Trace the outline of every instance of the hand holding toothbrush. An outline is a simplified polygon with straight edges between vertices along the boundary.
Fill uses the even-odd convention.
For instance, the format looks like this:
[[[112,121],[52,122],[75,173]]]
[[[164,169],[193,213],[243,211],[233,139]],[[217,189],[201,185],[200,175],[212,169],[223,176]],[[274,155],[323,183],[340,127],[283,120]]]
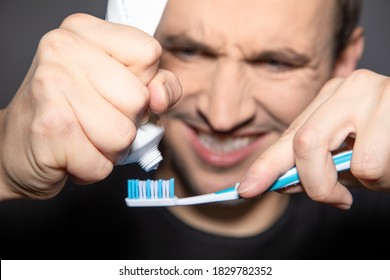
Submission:
[[[316,201],[333,205],[342,209],[349,209],[353,201],[351,194],[346,187],[339,182],[336,170],[331,157],[331,152],[336,150],[344,143],[354,151],[351,162],[351,173],[366,188],[378,191],[390,191],[390,183],[390,78],[365,70],[357,70],[348,77],[333,79],[325,85],[318,96],[306,110],[294,121],[281,138],[258,158],[252,165],[240,185],[238,191],[242,197],[248,198],[261,194],[282,174],[296,164],[301,181],[301,186],[287,188],[284,192],[305,191],[310,198]]]

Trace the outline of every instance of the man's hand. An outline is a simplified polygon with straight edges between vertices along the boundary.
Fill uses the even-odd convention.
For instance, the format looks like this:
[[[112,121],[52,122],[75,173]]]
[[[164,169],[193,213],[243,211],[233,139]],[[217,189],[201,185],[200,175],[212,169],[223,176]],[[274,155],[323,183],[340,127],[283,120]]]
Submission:
[[[54,196],[60,191],[69,175],[80,183],[92,183],[106,177],[112,170],[114,165],[128,154],[131,144],[135,137],[137,127],[141,124],[149,110],[156,113],[162,113],[177,102],[181,94],[181,87],[175,75],[165,70],[159,69],[159,61],[162,51],[161,47],[154,38],[139,30],[123,25],[115,24],[84,14],[76,14],[66,18],[59,28],[48,33],[41,40],[29,72],[9,106],[1,112],[0,127],[0,200],[22,197],[44,199]]]
[[[288,188],[284,192],[292,192],[304,190],[311,199],[319,202],[331,204],[342,209],[349,209],[353,199],[347,188],[338,181],[338,176],[332,160],[332,151],[338,150],[343,143],[353,150],[351,165],[351,173],[356,178],[366,187],[373,190],[384,191],[390,189],[390,78],[365,70],[357,70],[345,79],[337,78],[327,83],[314,101],[292,124],[279,141],[274,144],[255,161],[248,171],[238,190],[243,197],[250,197],[258,195],[265,191],[278,177],[288,171],[293,165],[297,167],[301,182],[301,186]]]

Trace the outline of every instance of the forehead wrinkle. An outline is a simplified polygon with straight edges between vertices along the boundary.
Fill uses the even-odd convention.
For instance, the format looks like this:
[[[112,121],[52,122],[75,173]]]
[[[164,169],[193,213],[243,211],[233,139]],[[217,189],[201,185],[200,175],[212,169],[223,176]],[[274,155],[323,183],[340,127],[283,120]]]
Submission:
[[[213,33],[214,31],[208,25],[206,29],[204,21],[199,21],[190,24],[190,28],[182,26],[170,24],[169,30],[163,29],[156,37],[161,40],[167,42],[171,41],[172,42],[193,44],[198,45],[211,50],[216,53],[221,54],[225,53],[224,48],[226,46],[225,39],[224,41],[225,36],[215,34],[218,32]]]
[[[169,0],[168,5],[169,9],[166,10],[166,17],[163,16],[164,25],[169,26],[169,34],[164,34],[170,36],[171,34],[178,35],[183,35],[195,41],[205,44],[220,54],[225,54],[228,52],[227,48],[232,49],[236,49],[241,48],[240,45],[241,36],[236,33],[242,33],[241,26],[238,26],[241,21],[241,17],[234,16],[238,11],[234,10],[238,2],[224,0],[219,2],[217,7],[218,0],[198,0],[194,1],[178,0]],[[160,30],[165,33],[166,27]]]
[[[304,53],[313,59],[324,51],[325,47],[329,46],[332,36],[325,35],[324,25],[329,25],[328,29],[332,29],[331,21],[333,20],[332,10],[335,1],[311,0],[309,4],[304,0],[290,0],[286,1],[272,0],[254,0],[247,0],[238,2],[234,1],[198,0],[194,1],[178,0],[170,0],[171,5],[170,14],[165,19],[169,26],[167,31],[184,34],[189,38],[207,45],[220,55],[229,54],[240,58],[245,57],[268,50],[276,50],[288,47],[299,53]],[[319,11],[321,16],[317,16]],[[318,30],[322,30],[319,34]]]
[[[223,54],[225,51],[226,41],[225,38],[227,37],[221,34],[217,34],[220,32],[212,28],[208,27],[207,28],[203,22],[199,22],[195,25],[197,25],[194,29],[195,32],[188,34],[191,39],[204,45],[211,49],[215,52],[219,54]]]

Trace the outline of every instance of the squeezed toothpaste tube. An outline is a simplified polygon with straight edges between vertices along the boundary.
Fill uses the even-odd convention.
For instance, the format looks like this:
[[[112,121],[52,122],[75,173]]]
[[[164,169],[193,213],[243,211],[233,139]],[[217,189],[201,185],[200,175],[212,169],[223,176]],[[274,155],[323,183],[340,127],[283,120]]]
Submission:
[[[163,158],[158,148],[158,145],[162,137],[164,132],[163,128],[158,126],[151,123],[147,123],[147,124],[140,126],[137,131],[136,137],[131,146],[131,151],[127,158],[118,164],[121,165],[138,162],[141,167],[147,172],[158,168],[159,164]]]
[[[115,23],[130,25],[143,31],[153,36],[156,30],[164,10],[167,0],[108,0],[106,16],[106,20]],[[137,130],[136,137],[131,146],[131,153],[118,165],[121,165],[138,162],[141,167],[147,172],[157,168],[162,159],[158,146],[164,132],[163,128],[151,123],[140,126]]]
[[[153,36],[156,30],[168,0],[108,0],[106,15],[106,20],[115,23],[123,24],[131,26],[139,29]]]

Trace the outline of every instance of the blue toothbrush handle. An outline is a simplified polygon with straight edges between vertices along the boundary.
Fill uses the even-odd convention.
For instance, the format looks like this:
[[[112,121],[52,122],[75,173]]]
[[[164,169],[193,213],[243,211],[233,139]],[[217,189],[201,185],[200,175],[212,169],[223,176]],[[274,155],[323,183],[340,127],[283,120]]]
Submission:
[[[298,175],[296,167],[294,167],[291,169],[286,173],[274,182],[274,184],[266,191],[268,192],[277,190],[288,187],[289,186],[297,184],[300,182],[299,175]],[[347,151],[336,155],[333,158],[334,163],[338,172],[346,170],[350,168],[350,163],[352,155],[352,151]]]

